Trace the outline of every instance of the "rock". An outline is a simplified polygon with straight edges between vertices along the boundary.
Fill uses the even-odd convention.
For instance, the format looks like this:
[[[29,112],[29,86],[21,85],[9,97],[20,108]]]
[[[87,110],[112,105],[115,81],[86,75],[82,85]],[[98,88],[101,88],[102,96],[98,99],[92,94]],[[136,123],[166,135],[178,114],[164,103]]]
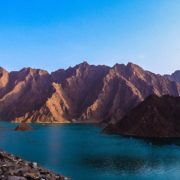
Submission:
[[[131,136],[147,138],[175,138],[180,137],[180,97],[175,97],[167,95],[160,97],[159,97],[155,95],[151,95],[143,102],[134,108],[115,124],[108,125],[104,130],[104,132],[112,134],[119,134],[127,136]]]
[[[28,179],[24,177],[14,176],[8,176],[7,180],[26,180]]]
[[[39,165],[35,162],[31,163],[32,162],[25,161],[21,159],[3,151],[0,151],[0,179],[3,180],[44,180],[42,179],[49,180],[71,180],[68,178],[50,171],[42,168],[38,166]],[[11,164],[11,166],[8,165]]]
[[[71,67],[65,70],[61,69],[50,74],[46,71],[38,69],[26,68],[19,71],[8,72],[2,68],[0,68],[0,120],[20,122],[55,123],[67,123],[76,120],[75,122],[93,122],[91,121],[107,123],[117,121],[129,111],[151,94],[155,94],[159,96],[167,94],[175,96],[180,96],[180,90],[179,75],[178,71],[169,78],[167,76],[163,76],[149,72],[134,64],[130,63],[126,65],[122,64],[116,64],[112,67],[101,65],[99,66],[89,65],[86,61],[73,67]]]
[[[39,178],[39,174],[32,172],[33,173],[28,172],[23,175],[26,177],[32,179],[38,179]]]
[[[180,84],[180,70],[178,70],[176,71],[170,75],[165,75],[165,77],[166,77],[172,81],[179,82]]]
[[[37,168],[37,163],[35,162],[33,162],[33,168]]]
[[[32,130],[31,126],[29,124],[25,123],[21,123],[14,129],[17,131],[27,131]]]

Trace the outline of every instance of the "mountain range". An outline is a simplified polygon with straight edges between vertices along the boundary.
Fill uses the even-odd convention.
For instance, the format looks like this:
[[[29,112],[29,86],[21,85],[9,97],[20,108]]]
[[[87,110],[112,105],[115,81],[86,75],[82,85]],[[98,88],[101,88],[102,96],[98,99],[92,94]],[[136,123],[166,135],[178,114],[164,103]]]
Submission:
[[[86,61],[73,67],[69,67],[68,69],[60,69],[51,73],[41,69],[23,68],[22,70],[9,72],[2,68],[0,68],[0,120],[20,122],[56,123],[75,122],[109,122],[113,123],[120,119],[128,112],[147,97],[152,94],[159,96],[168,94],[174,96],[180,96],[180,71],[177,71],[171,75],[160,75],[145,70],[137,65],[130,63],[126,65],[122,64],[115,64],[112,68],[104,65],[89,65]]]

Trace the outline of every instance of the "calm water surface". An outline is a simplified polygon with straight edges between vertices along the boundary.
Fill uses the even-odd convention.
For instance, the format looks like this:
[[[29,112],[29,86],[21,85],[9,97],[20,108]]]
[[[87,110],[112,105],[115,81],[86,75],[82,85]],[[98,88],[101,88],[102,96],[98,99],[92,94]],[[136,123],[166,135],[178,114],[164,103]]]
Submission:
[[[33,131],[25,132],[16,132],[12,130],[16,125],[10,123],[0,122],[0,148],[20,156],[25,159],[37,162],[45,167],[70,177],[74,180],[103,180],[136,179],[140,180],[143,179],[180,179],[180,148],[178,140],[175,142],[170,142],[166,143],[162,142],[155,142],[135,139],[133,138],[126,138],[119,136],[113,136],[102,134],[101,129],[92,125],[84,124],[47,125],[33,125]]]

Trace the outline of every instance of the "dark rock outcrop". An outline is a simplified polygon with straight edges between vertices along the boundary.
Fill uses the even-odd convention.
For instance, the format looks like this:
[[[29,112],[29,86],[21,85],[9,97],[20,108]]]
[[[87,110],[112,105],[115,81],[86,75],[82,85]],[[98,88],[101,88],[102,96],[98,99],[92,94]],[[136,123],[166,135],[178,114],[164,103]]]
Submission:
[[[180,83],[170,80],[168,77],[155,74],[145,70],[135,64],[129,63],[127,65],[117,64],[112,67],[108,67],[103,65],[95,66],[84,62],[74,67],[71,67],[65,70],[61,69],[50,74],[46,71],[37,69],[25,68],[20,71],[12,72],[8,72],[2,68],[0,68],[0,120],[6,120],[18,122],[58,123],[71,122],[72,120],[84,122],[82,121],[110,122],[108,121],[115,122],[125,115],[128,111],[144,100],[148,96],[151,94],[155,94],[159,96],[167,94],[178,96],[180,95]]]
[[[15,131],[27,131],[32,130],[32,128],[29,124],[25,123],[21,122],[23,123],[21,123],[18,125],[17,126],[15,129]]]
[[[167,95],[160,97],[159,97],[155,95],[151,95],[144,101],[138,105],[128,113],[120,120],[117,123],[109,125],[104,129],[104,132],[112,134],[119,134],[128,136],[132,136],[150,138],[154,137],[159,138],[165,138],[180,137],[180,97],[175,97]]]

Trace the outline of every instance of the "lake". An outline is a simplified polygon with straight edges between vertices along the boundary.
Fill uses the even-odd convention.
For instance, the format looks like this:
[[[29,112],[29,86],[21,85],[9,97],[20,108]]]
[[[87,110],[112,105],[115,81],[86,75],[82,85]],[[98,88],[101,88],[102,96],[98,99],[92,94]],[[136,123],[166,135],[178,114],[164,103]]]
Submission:
[[[80,124],[44,125],[32,124],[33,131],[21,132],[12,131],[16,126],[16,124],[4,122],[0,122],[0,148],[30,161],[37,162],[42,166],[64,175],[70,177],[74,180],[100,180],[139,179],[137,180],[146,179],[180,179],[180,151],[179,140],[166,142],[160,141],[154,141],[131,138],[126,138],[121,136],[101,134],[102,129],[89,124]]]

